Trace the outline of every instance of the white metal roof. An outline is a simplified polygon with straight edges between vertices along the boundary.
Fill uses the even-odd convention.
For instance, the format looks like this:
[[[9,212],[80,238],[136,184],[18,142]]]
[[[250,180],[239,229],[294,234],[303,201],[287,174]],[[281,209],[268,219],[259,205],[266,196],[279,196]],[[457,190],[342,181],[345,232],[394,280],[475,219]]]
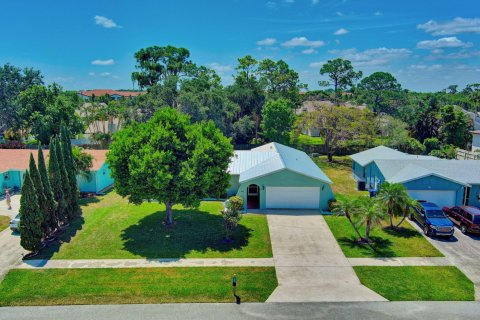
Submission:
[[[435,160],[439,158],[431,156],[413,155],[401,152],[397,150],[381,145],[352,155],[350,157],[351,159],[362,166],[365,166],[372,162],[376,160],[397,159],[407,159],[430,160]]]
[[[429,175],[433,175],[465,185],[480,184],[480,160],[449,160],[445,159],[429,160],[407,159],[391,160],[381,159],[375,161],[385,179],[390,182],[406,182],[421,178]]]
[[[229,173],[240,175],[239,181],[240,183],[283,170],[288,170],[318,180],[331,184],[331,181],[306,153],[293,148],[288,147],[278,143],[270,143],[253,149],[249,151],[236,151],[229,166]]]

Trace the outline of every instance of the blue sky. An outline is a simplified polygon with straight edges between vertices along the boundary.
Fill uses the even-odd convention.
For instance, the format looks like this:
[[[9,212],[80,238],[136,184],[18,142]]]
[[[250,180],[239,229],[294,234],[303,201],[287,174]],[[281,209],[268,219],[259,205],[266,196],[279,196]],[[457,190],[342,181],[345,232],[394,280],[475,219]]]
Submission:
[[[463,85],[480,81],[480,0],[408,0],[398,1],[376,0],[265,0],[127,1],[3,1],[0,13],[0,64],[9,63],[22,67],[29,66],[42,70],[47,83],[56,82],[68,89],[119,88],[132,89],[130,75],[136,65],[132,55],[140,48],[155,45],[174,45],[188,48],[195,63],[210,66],[221,75],[225,84],[231,83],[237,58],[249,54],[257,58],[283,59],[300,74],[302,81],[308,84],[310,90],[318,89],[320,65],[329,59],[341,57],[351,60],[356,68],[362,70],[366,76],[375,71],[387,71],[393,73],[405,88],[419,91],[440,90],[451,84]]]

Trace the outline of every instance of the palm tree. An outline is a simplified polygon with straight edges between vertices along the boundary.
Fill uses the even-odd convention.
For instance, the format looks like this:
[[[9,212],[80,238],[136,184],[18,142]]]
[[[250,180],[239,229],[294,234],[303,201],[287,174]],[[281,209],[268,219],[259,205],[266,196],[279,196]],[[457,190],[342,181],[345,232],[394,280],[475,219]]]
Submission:
[[[398,183],[393,183],[385,182],[381,184],[381,185],[378,193],[376,197],[379,203],[386,209],[389,216],[390,222],[390,228],[394,229],[393,220],[394,215],[404,212],[410,201],[410,197],[407,192],[404,186]]]
[[[355,224],[352,220],[352,216],[356,215],[355,214],[358,209],[358,199],[353,199],[345,198],[347,199],[340,200],[334,203],[334,206],[332,212],[337,216],[345,216],[348,220],[355,231],[358,235],[361,241],[363,238]]]
[[[407,206],[405,207],[403,211],[403,215],[402,220],[394,227],[397,228],[403,223],[407,216],[411,215],[412,214],[412,210],[414,210],[417,208],[421,208],[421,206],[418,201],[412,198],[409,198],[407,202]]]
[[[364,240],[367,244],[371,242],[369,238],[371,229],[375,226],[380,226],[385,217],[385,208],[381,204],[370,199],[367,198],[361,202],[359,210],[357,217],[358,221],[357,222],[358,225],[365,225],[365,235]]]

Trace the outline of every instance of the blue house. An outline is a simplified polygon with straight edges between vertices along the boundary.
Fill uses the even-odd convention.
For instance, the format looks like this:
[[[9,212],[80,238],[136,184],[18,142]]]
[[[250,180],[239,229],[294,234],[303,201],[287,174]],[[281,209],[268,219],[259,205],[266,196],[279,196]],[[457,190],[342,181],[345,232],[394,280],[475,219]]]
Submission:
[[[5,189],[16,189],[20,190],[23,184],[24,175],[29,166],[30,155],[32,152],[36,160],[37,150],[15,149],[0,149],[0,195],[4,194]],[[105,161],[107,150],[83,150],[93,156],[92,167],[88,178],[83,176],[77,176],[77,182],[81,192],[102,193],[102,191],[112,186],[114,182],[109,168]],[[48,160],[48,150],[44,150],[44,156],[47,163]]]
[[[403,184],[412,198],[419,200],[425,200],[435,203],[440,206],[465,205],[480,206],[480,161],[474,160],[455,160],[439,159],[435,157],[410,155],[382,146],[350,156],[352,160],[352,172],[355,179],[363,179],[368,187],[377,189],[384,181]]]

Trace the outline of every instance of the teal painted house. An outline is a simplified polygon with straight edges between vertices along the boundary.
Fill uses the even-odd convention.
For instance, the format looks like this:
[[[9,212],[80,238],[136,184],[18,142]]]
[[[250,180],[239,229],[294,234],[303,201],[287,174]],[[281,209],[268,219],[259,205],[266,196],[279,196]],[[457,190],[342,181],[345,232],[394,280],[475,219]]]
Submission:
[[[245,209],[313,209],[328,210],[328,201],[334,197],[330,186],[332,182],[312,160],[308,155],[301,151],[276,143],[270,143],[247,151],[236,151],[228,169],[231,175],[230,187],[227,192],[228,196],[237,195],[244,199]]]
[[[357,179],[364,179],[368,187],[377,189],[384,181],[403,184],[412,198],[432,202],[440,206],[467,205],[480,206],[480,160],[455,160],[439,159],[434,157],[409,155],[391,149],[382,155],[381,150],[390,149],[382,146],[359,153],[351,156],[352,160],[352,174]],[[397,159],[393,156],[397,154]]]
[[[37,150],[15,149],[0,149],[0,195],[3,195],[5,189],[21,189],[25,172],[29,166],[30,153],[32,152],[36,161]],[[91,154],[93,158],[91,171],[88,179],[85,177],[77,176],[77,182],[81,192],[103,193],[102,191],[112,186],[114,182],[107,164],[105,163],[107,150],[85,150],[86,153]],[[44,154],[46,162],[48,161],[48,150],[44,150]]]

